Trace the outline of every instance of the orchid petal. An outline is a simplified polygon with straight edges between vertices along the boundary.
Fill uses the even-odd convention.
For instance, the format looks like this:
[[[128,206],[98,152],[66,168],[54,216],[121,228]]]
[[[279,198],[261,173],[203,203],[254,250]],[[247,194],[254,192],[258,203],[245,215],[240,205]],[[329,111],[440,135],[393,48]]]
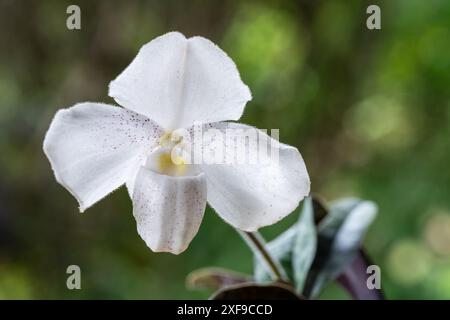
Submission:
[[[294,210],[302,199],[310,193],[310,180],[303,160],[299,152],[296,148],[280,143],[257,129],[246,125],[233,123],[215,123],[208,127],[218,130],[218,136],[203,142],[203,152],[209,148],[208,142],[214,141],[216,150],[219,146],[218,139],[225,145],[224,157],[233,157],[240,152],[245,152],[247,158],[246,162],[229,164],[205,163],[200,168],[205,173],[208,186],[208,202],[225,221],[237,228],[249,232],[257,230],[261,227],[273,224],[286,216]],[[257,140],[272,144],[272,149],[279,152],[278,160],[267,153],[258,151],[248,146],[257,144]],[[219,139],[219,132],[236,135],[247,140],[244,151],[234,139]],[[256,163],[251,163],[250,158],[257,159]],[[246,134],[252,131],[257,134]]]
[[[50,162],[57,181],[67,189],[79,201],[80,211],[83,211],[122,185],[129,177],[130,173],[144,160],[146,152],[157,146],[162,130],[148,119],[132,111],[104,104],[86,102],[78,104],[70,108],[58,111],[55,116],[46,135],[43,148]]]

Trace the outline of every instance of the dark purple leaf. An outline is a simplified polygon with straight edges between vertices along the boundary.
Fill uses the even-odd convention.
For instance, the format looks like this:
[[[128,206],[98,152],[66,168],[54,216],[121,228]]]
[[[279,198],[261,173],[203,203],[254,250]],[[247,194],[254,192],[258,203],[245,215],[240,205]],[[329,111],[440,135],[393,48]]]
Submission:
[[[264,285],[251,283],[249,284],[242,284],[224,288],[216,292],[210,299],[215,300],[302,300],[302,298],[296,294],[294,290],[290,286],[280,283],[275,283],[268,285]]]
[[[352,263],[338,276],[337,281],[354,299],[359,300],[384,300],[384,296],[381,289],[369,289],[367,285],[367,279],[369,275],[367,273],[367,267],[373,264],[367,256],[361,248]]]

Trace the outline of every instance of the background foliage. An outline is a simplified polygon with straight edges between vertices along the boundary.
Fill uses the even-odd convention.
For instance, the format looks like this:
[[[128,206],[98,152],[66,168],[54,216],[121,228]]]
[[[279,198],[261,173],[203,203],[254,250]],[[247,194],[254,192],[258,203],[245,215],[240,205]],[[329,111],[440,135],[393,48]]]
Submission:
[[[56,183],[42,149],[43,136],[56,110],[83,101],[113,102],[107,95],[107,84],[123,70],[144,43],[168,31],[179,30],[188,36],[202,35],[219,44],[236,62],[243,78],[253,92],[254,100],[248,104],[242,121],[263,128],[280,128],[280,139],[299,148],[309,168],[313,190],[329,200],[345,196],[355,196],[377,202],[381,210],[364,243],[368,252],[381,267],[383,284],[387,298],[450,298],[450,172],[449,168],[450,104],[450,2],[443,0],[346,1],[342,0],[318,1],[105,1],[24,1],[0,0],[0,168],[0,298],[205,298],[209,293],[188,291],[184,284],[186,275],[192,270],[209,265],[228,268],[247,273],[252,272],[252,254],[234,231],[209,208],[198,234],[187,251],[179,256],[152,253],[138,236],[127,192],[122,188],[83,214],[78,214],[76,200]],[[82,31],[66,30],[66,7],[76,2],[82,9]],[[379,4],[382,12],[382,31],[368,31],[365,25],[368,4]],[[82,291],[66,290],[66,267],[71,264],[81,265],[82,273]],[[294,214],[278,224],[261,231],[270,240],[297,220]],[[321,298],[348,298],[338,287],[330,286]]]

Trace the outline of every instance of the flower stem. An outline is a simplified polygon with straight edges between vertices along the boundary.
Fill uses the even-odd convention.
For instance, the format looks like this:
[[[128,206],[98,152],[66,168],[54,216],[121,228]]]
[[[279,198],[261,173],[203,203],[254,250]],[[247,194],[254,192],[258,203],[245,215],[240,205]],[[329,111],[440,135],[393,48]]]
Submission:
[[[267,252],[265,241],[261,235],[257,232],[248,232],[237,230],[244,240],[261,262],[265,266],[267,271],[271,274],[272,280],[276,281],[287,282],[287,278],[286,274],[284,270],[278,261],[274,259],[268,251]]]

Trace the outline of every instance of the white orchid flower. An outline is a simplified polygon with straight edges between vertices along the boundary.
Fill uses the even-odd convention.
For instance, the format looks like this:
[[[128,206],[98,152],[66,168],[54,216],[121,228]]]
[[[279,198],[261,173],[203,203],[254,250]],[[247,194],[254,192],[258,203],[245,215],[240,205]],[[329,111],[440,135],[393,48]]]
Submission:
[[[171,32],[155,39],[142,47],[135,59],[109,86],[109,95],[124,108],[99,103],[85,102],[57,112],[44,139],[44,151],[50,162],[57,181],[77,199],[82,212],[125,183],[133,203],[133,214],[136,220],[138,232],[149,248],[156,252],[180,253],[186,249],[198,230],[204,214],[206,202],[228,223],[239,230],[254,231],[261,227],[273,224],[291,213],[305,196],[309,194],[310,182],[302,157],[296,148],[272,141],[279,151],[279,157],[276,162],[268,157],[260,164],[212,164],[188,164],[182,161],[176,163],[168,154],[180,143],[180,138],[174,135],[175,129],[184,128],[190,130],[195,123],[200,123],[223,131],[228,128],[247,129],[252,127],[241,124],[222,121],[240,119],[247,101],[251,100],[250,90],[242,81],[234,63],[222,50],[209,40],[201,37],[186,38],[178,32]],[[258,136],[273,140],[260,131]]]

